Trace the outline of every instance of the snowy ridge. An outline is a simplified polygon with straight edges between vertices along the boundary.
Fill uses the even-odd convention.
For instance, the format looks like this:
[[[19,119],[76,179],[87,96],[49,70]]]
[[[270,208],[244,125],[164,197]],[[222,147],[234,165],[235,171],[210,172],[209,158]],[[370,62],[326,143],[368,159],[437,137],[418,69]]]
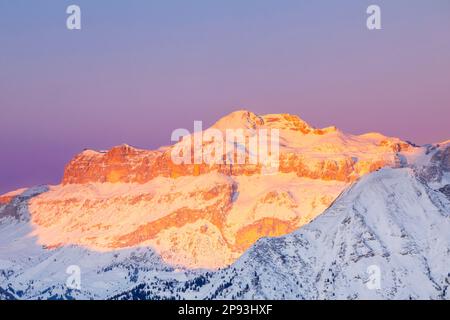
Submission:
[[[450,248],[450,202],[442,195],[417,180],[410,169],[382,169],[363,178],[343,194],[332,207],[309,224],[292,234],[275,239],[265,239],[260,241],[232,267],[237,270],[244,270],[244,274],[238,272],[232,283],[243,283],[259,282],[258,287],[248,291],[236,289],[234,285],[220,295],[225,298],[240,296],[247,298],[336,299],[358,298],[363,299],[405,299],[412,298],[433,299],[448,298]],[[376,290],[368,290],[369,275],[367,269],[372,266],[377,266],[381,272],[381,288]]]

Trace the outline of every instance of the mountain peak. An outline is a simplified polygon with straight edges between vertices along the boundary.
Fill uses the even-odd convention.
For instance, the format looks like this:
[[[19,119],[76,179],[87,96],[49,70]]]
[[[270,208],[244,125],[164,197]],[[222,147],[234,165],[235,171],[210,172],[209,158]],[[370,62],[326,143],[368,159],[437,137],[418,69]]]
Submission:
[[[313,132],[316,133],[321,133],[311,126],[305,121],[298,116],[286,113],[259,115],[247,110],[243,109],[233,112],[223,117],[213,125],[213,128],[224,130],[229,129],[249,129],[264,128],[262,127],[284,130],[292,130],[301,132],[305,134]]]
[[[223,117],[214,124],[213,127],[214,128],[222,130],[231,129],[255,129],[263,125],[265,121],[261,117],[254,113],[250,111],[242,109],[243,110],[238,110],[231,113]]]

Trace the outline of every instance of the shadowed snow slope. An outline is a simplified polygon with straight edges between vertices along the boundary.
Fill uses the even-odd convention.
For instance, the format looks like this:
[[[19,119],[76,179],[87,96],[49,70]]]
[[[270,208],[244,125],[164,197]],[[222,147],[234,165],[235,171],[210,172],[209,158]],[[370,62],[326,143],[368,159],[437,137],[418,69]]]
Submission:
[[[382,169],[363,178],[343,194],[328,210],[313,221],[292,234],[274,239],[261,239],[229,269],[223,272],[231,285],[228,289],[222,290],[219,297],[268,298],[300,298],[315,299],[378,298],[399,299],[418,298],[431,299],[448,298],[450,254],[450,203],[443,193],[432,189],[416,178],[411,169]],[[374,270],[379,270],[379,288],[371,282],[370,274]]]

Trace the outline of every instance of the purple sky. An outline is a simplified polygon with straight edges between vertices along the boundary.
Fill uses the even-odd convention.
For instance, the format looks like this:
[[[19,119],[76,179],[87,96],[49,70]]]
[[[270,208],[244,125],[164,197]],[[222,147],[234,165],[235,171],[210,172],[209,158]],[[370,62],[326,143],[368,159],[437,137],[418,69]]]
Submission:
[[[194,120],[202,120],[208,125],[233,110],[245,108],[258,113],[294,113],[316,127],[335,125],[350,133],[377,131],[421,144],[450,139],[450,0],[345,1],[259,0],[196,1],[170,0],[158,1],[17,0],[0,2],[0,152],[0,194],[19,187],[60,181],[65,163],[85,147],[105,149],[123,142],[147,149],[169,144],[172,130],[181,127],[191,129]],[[65,8],[74,2],[82,7],[82,31],[68,31],[65,27]],[[373,2],[381,6],[383,31],[368,31],[365,26],[367,6]]]

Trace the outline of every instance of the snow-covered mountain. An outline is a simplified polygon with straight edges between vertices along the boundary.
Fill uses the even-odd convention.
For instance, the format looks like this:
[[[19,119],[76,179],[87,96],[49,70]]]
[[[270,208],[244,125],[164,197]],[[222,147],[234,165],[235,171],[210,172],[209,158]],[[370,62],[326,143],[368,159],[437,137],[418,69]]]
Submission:
[[[173,169],[165,162],[167,149],[148,151],[122,146],[107,152],[84,151],[68,165],[62,184],[21,190],[0,197],[0,298],[44,298],[144,298],[148,299],[171,298],[249,298],[254,299],[277,298],[448,298],[449,269],[450,169],[450,142],[420,147],[378,134],[356,136],[345,134],[334,128],[314,129],[298,118],[286,115],[257,116],[247,112],[237,112],[216,123],[215,128],[231,123],[239,127],[278,126],[282,142],[280,172],[274,175],[265,175],[244,165],[231,172],[217,166],[200,170],[187,165]],[[67,267],[77,265],[81,272],[81,288],[77,290],[67,288]],[[146,177],[145,166],[155,171]]]
[[[223,118],[200,134],[206,135],[213,129],[224,132],[228,129],[241,129],[247,137],[255,135],[258,130],[279,129],[280,140],[279,172],[267,175],[258,164],[174,164],[171,158],[172,150],[182,143],[152,151],[136,149],[127,145],[118,146],[106,152],[87,150],[76,156],[66,167],[62,183],[29,200],[28,205],[32,227],[31,233],[39,244],[49,248],[70,245],[78,245],[102,252],[141,246],[151,246],[168,263],[181,266],[213,268],[226,266],[233,262],[258,239],[265,236],[279,236],[294,231],[324,211],[349,184],[365,174],[384,166],[396,167],[405,165],[410,158],[424,151],[396,138],[390,138],[374,133],[357,136],[343,133],[335,127],[315,129],[296,116],[284,114],[259,116],[247,111],[237,111]]]

